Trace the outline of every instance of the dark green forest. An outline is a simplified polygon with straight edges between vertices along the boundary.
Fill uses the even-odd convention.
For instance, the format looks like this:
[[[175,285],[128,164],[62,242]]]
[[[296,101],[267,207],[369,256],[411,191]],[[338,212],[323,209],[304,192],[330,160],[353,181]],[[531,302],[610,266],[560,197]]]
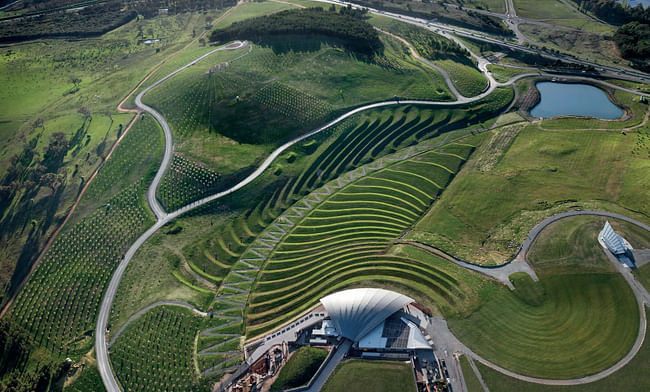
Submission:
[[[211,35],[211,41],[221,43],[237,39],[244,39],[263,44],[266,38],[273,36],[291,34],[299,34],[322,35],[340,40],[346,48],[362,54],[369,54],[381,52],[383,45],[379,39],[377,31],[363,19],[364,12],[353,12],[345,8],[338,12],[317,7],[302,9],[290,10],[237,22],[226,28],[213,31]]]

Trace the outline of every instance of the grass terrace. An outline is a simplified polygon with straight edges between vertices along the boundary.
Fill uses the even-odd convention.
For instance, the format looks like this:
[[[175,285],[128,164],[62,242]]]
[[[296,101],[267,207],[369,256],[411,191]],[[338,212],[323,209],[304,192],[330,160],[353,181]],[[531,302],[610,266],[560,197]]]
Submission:
[[[312,305],[316,299],[356,281],[370,279],[392,281],[421,290],[443,306],[452,307],[461,294],[455,278],[425,262],[419,262],[399,255],[385,254],[392,241],[417,220],[452,179],[474,148],[469,141],[448,144],[437,150],[417,155],[369,174],[335,192],[301,219],[291,232],[277,245],[258,278],[248,307],[247,336],[254,336],[287,321]]]
[[[380,392],[412,392],[416,391],[415,379],[410,363],[406,362],[379,361],[348,360],[339,364],[323,388],[323,392],[335,392],[347,390],[370,390]]]

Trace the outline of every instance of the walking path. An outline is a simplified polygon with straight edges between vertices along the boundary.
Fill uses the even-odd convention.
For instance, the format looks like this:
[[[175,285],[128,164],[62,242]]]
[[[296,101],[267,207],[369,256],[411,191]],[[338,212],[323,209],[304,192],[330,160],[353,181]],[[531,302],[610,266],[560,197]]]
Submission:
[[[152,108],[142,103],[142,96],[155,87],[187,68],[219,50],[236,50],[245,47],[248,43],[238,41],[212,51],[196,59],[159,80],[137,95],[135,102],[139,108],[151,114],[160,124],[165,136],[165,153],[159,169],[147,193],[147,200],[157,219],[156,223],[138,238],[125,254],[112,276],[100,307],[96,328],[96,340],[95,344],[98,368],[106,389],[110,392],[119,392],[120,388],[112,371],[107,349],[106,334],[111,307],[120,282],[128,264],[142,244],[160,228],[175,218],[200,206],[234,192],[244,187],[261,175],[281,153],[293,145],[322,131],[356,114],[369,109],[406,104],[411,104],[437,106],[452,106],[475,102],[488,96],[498,87],[511,85],[518,80],[538,73],[518,75],[503,83],[496,82],[487,68],[488,61],[470,51],[462,42],[453,36],[443,32],[441,34],[454,41],[467,50],[477,62],[479,69],[489,81],[489,86],[484,92],[474,97],[469,98],[460,96],[454,101],[446,102],[439,102],[423,100],[391,100],[365,105],[352,110],[344,114],[321,127],[285,143],[272,152],[255,171],[239,183],[229,189],[191,203],[175,211],[166,213],[155,197],[156,190],[170,162],[173,148],[173,141],[170,128],[163,116]],[[622,90],[626,89],[616,86]]]
[[[208,313],[202,311],[191,305],[184,302],[167,300],[168,301],[159,301],[149,305],[142,309],[137,312],[130,317],[112,338],[109,344],[109,348],[114,344],[117,339],[124,331],[129,324],[134,321],[140,317],[145,313],[151,309],[160,306],[175,306],[187,308],[200,316],[204,317],[208,315]]]
[[[526,376],[516,373],[490,362],[474,352],[457,339],[449,329],[445,320],[439,317],[431,318],[426,326],[427,334],[436,337],[436,344],[444,348],[448,351],[456,351],[465,353],[468,357],[472,357],[489,367],[513,378],[532,383],[557,386],[566,386],[586,384],[605,378],[619,370],[630,362],[636,355],[643,345],[647,329],[646,306],[650,306],[650,294],[635,278],[629,268],[625,268],[610,252],[606,251],[608,257],[630,286],[636,298],[640,316],[639,327],[636,339],[630,351],[618,362],[609,368],[590,376],[572,379],[548,379]],[[530,248],[542,230],[549,225],[562,219],[577,216],[600,216],[618,219],[635,225],[650,232],[650,226],[632,218],[620,214],[594,210],[584,210],[580,211],[571,211],[554,215],[544,220],[533,228],[524,242],[518,254],[510,264],[519,261],[527,263],[527,254]],[[485,274],[487,271],[478,271]]]

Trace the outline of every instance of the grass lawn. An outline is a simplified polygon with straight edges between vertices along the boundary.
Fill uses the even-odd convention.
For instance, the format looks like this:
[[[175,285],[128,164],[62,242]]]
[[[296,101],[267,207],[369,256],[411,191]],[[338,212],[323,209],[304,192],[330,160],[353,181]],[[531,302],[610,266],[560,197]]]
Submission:
[[[320,348],[305,346],[296,350],[287,362],[282,368],[276,380],[271,387],[271,391],[278,391],[298,387],[307,384],[316,372],[328,355],[328,351]]]
[[[334,373],[328,380],[322,390],[324,392],[363,391],[384,392],[403,392],[416,391],[416,387],[413,372],[410,363],[381,361],[348,360],[338,365]]]
[[[449,325],[458,338],[480,355],[506,368],[522,374],[545,378],[573,378],[595,373],[605,369],[620,360],[629,350],[636,338],[639,318],[635,297],[625,280],[613,268],[594,238],[602,226],[603,220],[586,217],[577,217],[559,221],[548,227],[533,245],[530,254],[530,260],[540,279],[537,283],[524,274],[512,274],[511,279],[516,289],[512,292],[499,285],[482,293],[483,303],[469,318],[451,318]],[[626,227],[619,226],[623,232]]]
[[[462,355],[459,360],[464,380],[467,387],[468,392],[482,392],[483,388],[477,376],[473,370],[466,356]]]
[[[477,365],[483,378],[491,391],[498,392],[523,391],[530,392],[602,392],[619,391],[640,392],[650,390],[650,340],[646,334],[646,339],[638,354],[627,365],[610,376],[595,382],[578,386],[548,386],[537,384],[524,382],[504,375],[477,362]]]
[[[634,272],[637,279],[643,284],[646,289],[650,291],[650,264],[647,264],[638,269]]]
[[[500,286],[484,292],[484,303],[469,317],[462,319],[449,319],[449,325],[456,336],[478,354],[510,370],[526,375],[547,378],[575,378],[598,372],[614,364],[627,353],[635,340],[638,328],[638,314],[636,301],[630,288],[620,275],[612,273],[591,273],[587,274],[565,274],[542,276],[535,291],[528,284],[522,288],[524,292],[518,293],[519,288],[512,294],[507,288]]]
[[[580,216],[563,219],[550,225],[539,235],[529,253],[528,258],[537,272],[544,272],[550,269],[557,273],[559,265],[564,273],[578,273],[587,268],[604,272],[610,272],[614,271],[597,239],[598,234],[602,229],[605,222],[609,220],[615,231],[620,234],[636,247],[642,248],[650,246],[650,234],[634,225],[613,219],[591,216]]]
[[[647,131],[642,128],[638,133],[624,136],[618,132],[561,130],[555,131],[540,130],[536,125],[529,125],[514,135],[507,135],[507,127],[494,132],[493,138],[483,145],[445,191],[440,199],[407,237],[429,243],[466,260],[484,264],[500,264],[510,259],[533,226],[548,216],[573,206],[605,209],[633,216],[632,210],[649,215],[650,188],[642,185],[650,180],[649,162],[646,155],[648,147]]]

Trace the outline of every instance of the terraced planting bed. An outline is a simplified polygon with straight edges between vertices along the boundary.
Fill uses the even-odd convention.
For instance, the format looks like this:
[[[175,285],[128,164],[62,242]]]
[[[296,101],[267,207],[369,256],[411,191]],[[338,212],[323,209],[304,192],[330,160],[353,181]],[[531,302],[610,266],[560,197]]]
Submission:
[[[110,349],[111,353],[112,366],[118,378],[126,390],[133,391],[157,391],[161,390],[185,392],[201,390],[197,372],[194,363],[194,341],[201,324],[201,318],[190,311],[182,308],[171,306],[167,307],[158,307],[148,311],[138,319],[131,323]]]
[[[58,356],[75,356],[86,352],[93,343],[91,336],[94,328],[94,319],[104,290],[116,266],[126,249],[144,229],[153,223],[153,218],[147,208],[143,195],[148,184],[148,173],[153,170],[161,149],[160,130],[150,117],[146,117],[134,126],[124,143],[119,146],[114,153],[114,159],[109,160],[97,176],[97,180],[90,185],[89,194],[96,193],[92,190],[95,185],[103,189],[108,180],[104,177],[114,174],[115,166],[128,168],[123,171],[125,178],[139,172],[138,180],[125,187],[106,201],[106,205],[101,206],[69,227],[57,237],[12,305],[8,317],[27,331],[36,343]],[[136,145],[141,157],[133,157],[129,141]],[[136,168],[131,164],[135,161],[145,166]],[[139,132],[148,135],[141,139]],[[142,157],[148,157],[143,161],[138,161]]]
[[[304,311],[322,296],[359,280],[375,279],[395,282],[418,289],[444,307],[452,307],[457,297],[462,296],[455,278],[435,268],[429,263],[386,253],[392,241],[418,219],[453,177],[474,149],[472,145],[464,143],[451,143],[434,151],[424,152],[366,175],[335,192],[297,221],[295,227],[276,245],[258,277],[249,304],[247,319],[247,335],[251,337],[280,324]]]

